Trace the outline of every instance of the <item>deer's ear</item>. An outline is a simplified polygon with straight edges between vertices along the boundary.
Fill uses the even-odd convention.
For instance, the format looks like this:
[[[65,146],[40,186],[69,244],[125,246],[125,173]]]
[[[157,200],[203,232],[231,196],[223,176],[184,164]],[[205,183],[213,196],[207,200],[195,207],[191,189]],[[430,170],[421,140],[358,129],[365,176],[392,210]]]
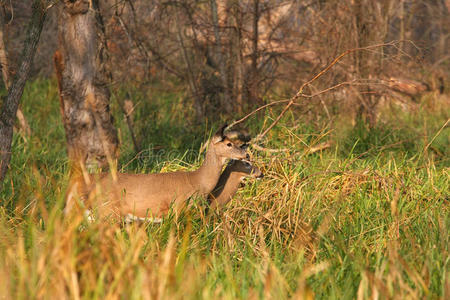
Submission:
[[[228,139],[237,141],[242,144],[247,143],[251,140],[251,137],[249,133],[246,129],[242,128],[241,129],[237,129],[229,130],[225,134]]]
[[[212,138],[212,143],[215,144],[224,140],[225,138],[224,132],[228,125],[226,124],[220,128],[214,135]]]
[[[248,143],[245,143],[241,145],[240,148],[245,150],[248,149],[249,145]]]

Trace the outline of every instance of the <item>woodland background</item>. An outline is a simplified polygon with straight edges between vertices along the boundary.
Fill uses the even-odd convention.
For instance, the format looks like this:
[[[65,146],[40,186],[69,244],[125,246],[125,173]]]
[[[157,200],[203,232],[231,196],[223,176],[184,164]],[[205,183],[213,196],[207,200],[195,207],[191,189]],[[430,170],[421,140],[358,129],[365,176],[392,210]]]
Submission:
[[[266,106],[240,123],[256,137],[270,128],[262,138],[253,140],[252,159],[266,175],[262,181],[248,182],[231,203],[208,219],[204,216],[201,201],[180,215],[172,214],[160,225],[127,226],[101,223],[87,224],[83,218],[68,220],[61,214],[70,170],[70,153],[67,126],[61,114],[54,54],[61,46],[58,30],[63,5],[82,1],[46,1],[47,15],[20,106],[23,117],[15,121],[11,161],[0,194],[0,296],[8,298],[131,298],[135,299],[190,298],[255,298],[340,299],[417,298],[446,299],[450,295],[449,242],[450,72],[450,0],[424,0],[208,1],[93,0],[99,8],[95,32],[100,46],[94,50],[101,86],[107,91],[108,111],[113,117],[120,151],[118,170],[139,173],[195,169],[202,161],[201,147],[213,130],[225,121],[238,120],[254,110]],[[5,100],[8,82],[17,74],[28,23],[32,14],[32,0],[0,0],[4,52],[0,52],[3,75],[0,92]],[[322,71],[327,71],[304,87],[300,97],[294,98],[300,87]]]
[[[233,116],[268,101],[268,97],[276,98],[292,96],[300,85],[329,64],[340,54],[346,50],[397,41],[394,45],[353,53],[340,62],[318,82],[309,87],[311,94],[343,82],[352,83],[328,94],[300,104],[307,113],[315,105],[329,117],[338,111],[347,114],[364,112],[373,118],[382,102],[395,102],[405,106],[411,105],[412,100],[426,91],[442,91],[445,87],[444,79],[448,77],[449,17],[449,2],[444,0],[422,1],[252,1],[114,1],[99,1],[107,58],[104,62],[110,77],[109,86],[116,88],[125,83],[143,89],[153,83],[169,88],[176,82],[176,88],[182,89],[187,113],[193,114],[201,124],[204,117],[214,117],[217,113]],[[12,67],[17,65],[27,23],[31,13],[31,0],[3,2],[5,38]],[[50,77],[55,73],[51,58],[58,47],[58,9],[50,9],[36,56],[33,72],[34,77]]]

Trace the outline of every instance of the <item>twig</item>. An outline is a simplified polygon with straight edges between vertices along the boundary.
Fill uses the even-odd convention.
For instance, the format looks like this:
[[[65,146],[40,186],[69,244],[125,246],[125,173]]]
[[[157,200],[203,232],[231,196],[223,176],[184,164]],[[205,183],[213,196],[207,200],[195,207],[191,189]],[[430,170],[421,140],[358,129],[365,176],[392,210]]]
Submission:
[[[331,147],[331,143],[332,142],[329,141],[321,143],[316,146],[310,147],[310,149],[308,151],[309,154],[311,154],[328,148]]]
[[[270,148],[266,148],[254,143],[251,143],[252,148],[257,149],[255,150],[262,151],[271,153],[275,153],[286,152],[291,151],[291,149],[287,148],[274,149]],[[317,146],[313,146],[308,149],[307,154],[311,154],[320,151],[331,147],[331,143],[332,142],[329,141],[318,144]]]
[[[23,131],[23,137],[26,142],[27,137],[30,137],[31,135],[31,129],[27,120],[26,119],[24,114],[20,107],[17,109],[16,116]]]
[[[300,88],[297,93],[293,96],[285,107],[280,114],[264,132],[256,137],[257,140],[261,140],[281,119],[287,111],[300,97],[304,97],[303,90],[306,87],[329,71],[332,67],[344,57],[351,53],[364,50],[368,50],[385,46],[391,46],[395,45],[398,41],[391,41],[393,42],[373,45],[365,47],[354,48],[347,50],[334,59],[330,64],[317,74],[310,80],[304,83]]]
[[[273,153],[286,152],[290,151],[290,149],[286,148],[276,149],[266,148],[258,145],[258,144],[253,143],[252,142],[251,147],[259,151],[261,151]]]
[[[231,128],[237,124],[241,123],[254,114],[263,109],[270,106],[288,102],[289,101],[290,101],[289,99],[285,99],[283,100],[275,101],[264,105],[256,109],[242,118],[230,124],[228,128]]]
[[[126,120],[127,126],[129,130],[132,140],[134,147],[136,153],[140,153],[141,149],[139,142],[138,143],[134,130],[133,125],[133,118],[132,114],[134,109],[132,101],[129,99],[127,94],[127,99],[124,101],[118,97],[117,100]]]
[[[450,119],[447,119],[447,121],[445,123],[438,131],[429,143],[427,144],[422,153],[425,153],[430,146],[434,141],[439,134],[441,133],[444,128],[446,128],[447,124],[449,123]]]
[[[244,121],[250,117],[251,116],[263,109],[267,108],[267,107],[280,104],[285,103],[290,101],[290,99],[282,99],[284,100],[280,100],[269,103],[259,107],[251,112],[240,119],[235,121],[228,126],[228,128],[231,128],[236,125]],[[308,98],[312,98],[318,96],[322,94],[338,88],[345,85],[351,85],[356,84],[356,78],[355,80],[343,82],[323,90],[310,95],[306,94],[302,94],[303,97]]]
[[[285,107],[277,118],[272,123],[263,133],[258,135],[256,138],[257,141],[262,139],[274,126],[278,123],[290,107],[300,96],[301,94],[301,90],[299,94],[298,92],[297,95],[293,97]]]
[[[255,139],[255,141],[261,140],[281,119],[287,111],[298,99],[302,97],[307,98],[311,98],[337,88],[344,85],[350,85],[354,82],[344,82],[336,85],[314,94],[310,95],[303,94],[304,88],[312,83],[329,71],[332,67],[344,57],[351,53],[358,51],[366,50],[370,50],[376,48],[387,46],[394,46],[402,41],[392,41],[388,43],[377,44],[369,46],[350,49],[342,53],[337,57],[326,67],[316,74],[313,78],[306,82],[302,84],[298,91],[294,96],[287,100],[282,100],[270,103],[265,105],[258,108],[239,120],[232,123],[230,127],[235,125],[245,120],[252,115],[261,110],[269,106],[285,102],[288,102],[281,112],[277,117],[269,126],[264,132],[258,135]]]
[[[352,85],[356,83],[357,81],[356,79],[351,81],[342,82],[333,86],[320,91],[310,95],[304,94],[302,94],[302,97],[308,98],[312,98],[320,95],[330,91],[338,88],[342,86],[348,85]]]

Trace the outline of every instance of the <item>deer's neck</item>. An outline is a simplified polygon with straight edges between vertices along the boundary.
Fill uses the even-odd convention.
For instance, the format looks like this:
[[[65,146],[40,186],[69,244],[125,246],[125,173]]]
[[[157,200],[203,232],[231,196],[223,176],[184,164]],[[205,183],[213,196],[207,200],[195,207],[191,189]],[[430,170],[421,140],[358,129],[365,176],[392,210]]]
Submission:
[[[224,185],[222,192],[219,196],[219,197],[223,198],[226,202],[222,204],[225,204],[230,200],[234,195],[237,191],[242,181],[243,176],[241,173],[237,172],[231,172],[231,173],[228,178]]]
[[[218,182],[212,191],[211,194],[214,198],[216,198],[222,193],[225,188],[226,185],[230,178],[230,176],[232,173],[232,171],[231,166],[227,166],[220,176]]]
[[[201,195],[206,195],[212,191],[216,185],[219,179],[223,166],[225,162],[222,158],[218,157],[213,149],[209,149],[206,154],[205,159],[201,167],[197,170],[193,172],[192,176],[193,180],[192,183],[196,188]]]
[[[242,180],[243,175],[238,172],[233,172],[230,167],[227,167],[220,177],[219,182],[210,195],[209,199],[210,203],[210,207],[213,209],[219,206],[223,206],[227,204],[232,198],[237,191],[239,187]]]

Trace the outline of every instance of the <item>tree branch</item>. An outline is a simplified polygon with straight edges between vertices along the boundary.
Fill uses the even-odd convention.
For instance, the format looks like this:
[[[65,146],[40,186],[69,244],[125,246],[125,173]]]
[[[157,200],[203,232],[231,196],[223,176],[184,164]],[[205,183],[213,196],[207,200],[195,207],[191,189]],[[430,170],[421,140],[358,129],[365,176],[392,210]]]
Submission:
[[[311,98],[319,95],[344,85],[348,85],[352,82],[344,82],[319,92],[311,95],[307,95],[303,93],[303,89],[321,77],[326,73],[343,58],[348,55],[352,53],[357,51],[370,50],[381,47],[390,46],[397,47],[395,46],[402,41],[392,41],[388,43],[377,44],[364,47],[349,49],[342,53],[333,60],[328,66],[323,69],[307,82],[303,83],[296,94],[288,100],[282,100],[265,105],[258,108],[239,120],[232,123],[233,126],[243,121],[258,111],[268,106],[285,102],[288,102],[281,112],[273,122],[260,134],[256,137],[254,142],[261,140],[281,119],[291,106],[296,103],[297,100],[301,98]]]
[[[32,7],[32,16],[28,28],[27,33],[22,52],[22,60],[17,73],[13,80],[12,84],[8,91],[8,94],[4,102],[0,116],[0,183],[3,182],[11,157],[11,145],[13,134],[13,125],[20,100],[22,96],[24,88],[30,72],[32,63],[37,46],[46,16],[46,10],[42,0],[34,0]]]

